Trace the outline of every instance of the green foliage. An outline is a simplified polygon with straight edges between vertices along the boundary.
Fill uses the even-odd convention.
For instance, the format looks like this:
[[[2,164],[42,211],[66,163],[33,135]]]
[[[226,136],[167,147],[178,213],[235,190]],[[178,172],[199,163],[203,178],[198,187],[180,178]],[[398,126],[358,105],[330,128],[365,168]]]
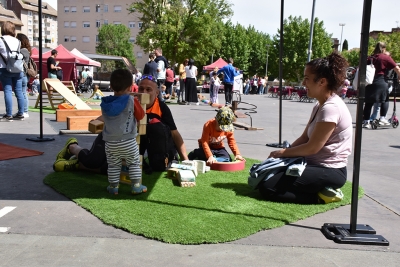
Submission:
[[[129,28],[124,25],[117,25],[110,24],[106,25],[102,25],[98,34],[99,42],[96,48],[96,52],[101,54],[119,56],[127,58],[135,65],[135,59],[133,51],[133,46],[131,42],[129,42],[130,34]],[[125,65],[121,62],[113,62],[110,61],[106,62],[102,62],[102,71],[108,71],[112,70],[116,68],[123,68]]]
[[[172,63],[181,62],[186,58],[193,58],[198,64],[205,64],[209,56],[213,51],[217,51],[221,46],[221,42],[223,38],[223,20],[229,18],[232,14],[231,4],[225,0],[172,0],[168,1],[162,0],[142,0],[132,4],[128,9],[131,13],[137,13],[143,24],[141,29],[137,37],[136,43],[146,51],[151,51],[158,47],[163,48],[163,55],[169,59]]]
[[[350,67],[351,66],[357,66],[359,65],[360,49],[358,48],[353,48],[355,49],[347,50],[346,50],[341,53],[344,58],[348,61]]]
[[[283,78],[288,82],[300,82],[303,76],[304,66],[307,61],[310,29],[310,23],[307,19],[303,20],[302,17],[295,17],[289,16],[289,18],[284,20],[284,39],[283,64]],[[331,34],[327,33],[324,27],[323,21],[319,21],[319,19],[315,17],[312,48],[312,59],[326,56],[332,52],[332,47]],[[273,38],[273,48],[270,54],[271,71],[274,77],[278,77],[279,55],[279,40],[280,36],[279,31]]]
[[[369,54],[372,54],[374,49],[376,45],[379,41],[384,42],[385,42],[386,46],[386,50],[390,52],[391,56],[395,62],[400,62],[400,32],[395,32],[391,34],[382,34],[380,33],[376,39],[370,38],[369,41],[369,48],[368,50]]]
[[[347,51],[348,49],[348,43],[347,39],[345,39],[342,46],[342,51]]]

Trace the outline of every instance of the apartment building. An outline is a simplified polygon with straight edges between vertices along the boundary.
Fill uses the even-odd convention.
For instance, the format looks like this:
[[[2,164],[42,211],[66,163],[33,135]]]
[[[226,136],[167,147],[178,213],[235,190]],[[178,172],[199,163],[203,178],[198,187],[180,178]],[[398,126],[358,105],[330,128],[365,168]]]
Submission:
[[[11,10],[15,13],[22,23],[21,32],[25,34],[29,39],[32,45],[37,47],[39,44],[39,23],[42,23],[42,43],[44,47],[49,48],[55,48],[58,44],[57,30],[58,26],[57,19],[57,11],[46,2],[42,2],[42,21],[39,21],[38,10],[38,0],[7,0],[7,9]]]
[[[17,33],[18,32],[21,32],[21,28],[23,25],[23,24],[19,18],[18,18],[14,12],[5,8],[5,2],[1,2],[0,9],[0,23],[7,21],[13,22],[15,24]]]
[[[136,37],[142,24],[137,15],[128,13],[127,9],[134,0],[121,0],[117,1],[105,0],[58,0],[58,19],[59,23],[58,36],[59,44],[63,44],[69,50],[76,48],[83,53],[96,53],[96,47],[98,40],[98,31],[101,26],[107,24],[121,24],[125,25],[129,28],[131,33],[130,40],[134,46],[134,54],[136,58],[136,63],[137,69],[142,70],[144,66],[148,61],[148,55],[140,47],[135,44]]]

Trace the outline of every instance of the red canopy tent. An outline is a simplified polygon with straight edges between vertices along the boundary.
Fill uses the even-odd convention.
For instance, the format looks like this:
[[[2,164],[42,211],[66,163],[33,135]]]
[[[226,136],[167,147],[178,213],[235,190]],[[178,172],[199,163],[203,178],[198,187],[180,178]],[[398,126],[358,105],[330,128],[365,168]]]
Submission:
[[[54,49],[58,51],[57,56],[55,60],[59,62],[59,66],[62,68],[63,74],[63,80],[70,80],[76,82],[77,77],[76,76],[76,65],[91,65],[89,60],[79,57],[73,54],[62,45],[61,44]],[[43,78],[48,77],[47,64],[47,60],[51,55],[51,50],[42,54],[42,70]],[[38,64],[39,69],[39,55],[37,51],[33,51],[31,56],[34,61]]]
[[[221,58],[218,59],[218,60],[211,64],[203,67],[203,70],[207,71],[211,71],[215,68],[217,67],[218,69],[223,67],[229,64]]]

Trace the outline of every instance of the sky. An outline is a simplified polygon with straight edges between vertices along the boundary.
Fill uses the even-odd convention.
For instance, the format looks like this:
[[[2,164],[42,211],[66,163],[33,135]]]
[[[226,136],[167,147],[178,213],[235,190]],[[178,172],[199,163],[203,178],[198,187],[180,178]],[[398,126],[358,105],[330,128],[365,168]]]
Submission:
[[[324,22],[325,30],[340,41],[342,29],[343,28],[342,42],[347,39],[350,48],[360,47],[360,40],[363,6],[363,0],[315,0],[315,16]],[[271,36],[275,35],[280,25],[281,1],[277,0],[256,0],[251,1],[241,0],[228,0],[232,5],[234,14],[231,19],[233,23],[238,23],[246,27],[250,25],[254,26],[256,30],[269,34]],[[398,0],[374,0],[372,4],[370,31],[377,30],[389,31],[393,28],[400,26],[400,14],[398,7]],[[313,0],[286,0],[284,3],[284,18],[291,16],[300,16],[304,19],[311,20]],[[57,0],[42,0],[47,2],[52,6],[57,9]],[[338,25],[345,23],[343,27]]]

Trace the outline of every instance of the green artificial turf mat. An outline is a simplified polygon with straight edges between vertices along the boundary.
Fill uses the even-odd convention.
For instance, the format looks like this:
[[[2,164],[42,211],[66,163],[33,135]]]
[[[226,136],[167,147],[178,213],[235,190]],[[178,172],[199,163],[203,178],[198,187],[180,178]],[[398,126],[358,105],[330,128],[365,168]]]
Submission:
[[[350,203],[351,197],[351,183],[347,183],[342,189],[345,196],[341,202],[332,203],[324,205],[306,205],[270,202],[261,199],[258,190],[251,189],[247,184],[248,170],[258,160],[247,159],[245,170],[237,172],[222,172],[212,171],[199,175],[196,179],[196,186],[191,188],[182,188],[173,180],[166,177],[166,172],[149,175],[143,175],[143,184],[148,187],[148,192],[134,196],[130,194],[130,185],[120,184],[119,195],[115,196],[110,194],[105,190],[108,184],[107,176],[85,172],[65,172],[51,173],[45,178],[44,182],[92,213],[105,223],[135,234],[169,243],[190,244],[215,243],[231,241],[246,237],[261,230],[279,227]],[[360,198],[364,192],[360,187]]]
[[[43,113],[54,114],[56,113],[56,110],[51,108],[50,106],[44,106],[43,105],[42,110]],[[29,106],[28,111],[31,112],[40,112],[40,109],[38,108],[34,108],[33,106]]]

